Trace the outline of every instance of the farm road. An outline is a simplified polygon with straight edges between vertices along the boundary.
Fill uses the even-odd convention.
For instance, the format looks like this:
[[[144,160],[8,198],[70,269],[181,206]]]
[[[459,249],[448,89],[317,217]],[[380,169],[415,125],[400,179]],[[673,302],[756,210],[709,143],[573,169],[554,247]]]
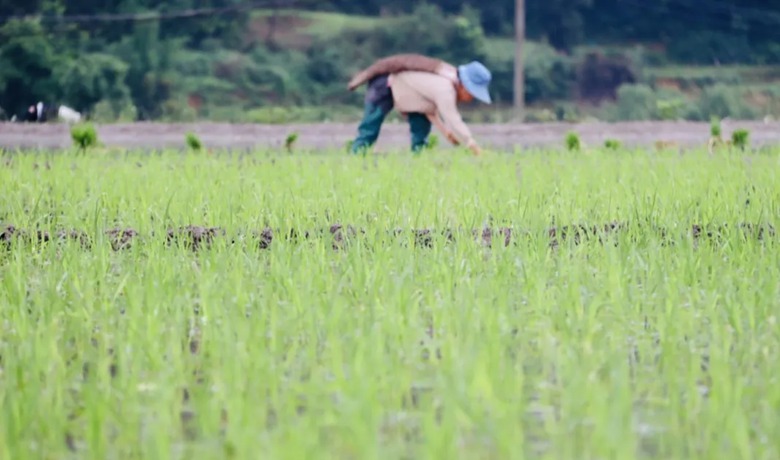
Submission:
[[[138,123],[97,125],[99,138],[108,147],[145,148],[184,148],[184,134],[190,131],[196,133],[207,147],[244,149],[257,148],[282,148],[288,134],[298,132],[297,148],[312,149],[333,148],[343,150],[345,145],[356,134],[356,124],[332,123],[273,125],[213,123],[206,122],[177,124],[159,123]],[[576,131],[586,145],[602,145],[605,139],[614,137],[628,146],[652,146],[656,141],[673,142],[680,146],[705,146],[709,136],[709,123],[681,122],[643,122],[589,123],[574,124],[562,123],[508,124],[470,124],[477,139],[483,146],[501,149],[522,148],[544,146],[562,146],[566,132]],[[68,125],[62,124],[0,123],[0,148],[34,148],[47,149],[68,148],[71,144]],[[734,129],[743,128],[750,130],[750,143],[756,147],[780,143],[780,122],[744,121],[726,121],[721,124],[724,138],[729,137]],[[376,150],[407,149],[409,144],[408,126],[403,123],[388,123],[383,127]],[[441,145],[450,145],[442,139]]]

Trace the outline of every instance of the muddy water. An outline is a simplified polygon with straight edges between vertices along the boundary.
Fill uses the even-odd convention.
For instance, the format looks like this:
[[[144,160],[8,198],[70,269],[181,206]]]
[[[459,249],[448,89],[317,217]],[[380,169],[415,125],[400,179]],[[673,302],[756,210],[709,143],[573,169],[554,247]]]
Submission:
[[[244,149],[261,148],[282,148],[288,134],[296,131],[299,135],[296,147],[306,149],[345,148],[346,143],[356,134],[356,125],[335,123],[274,125],[210,123],[170,124],[164,123],[131,123],[127,124],[98,125],[98,136],[107,147],[162,148],[183,148],[185,132],[195,132],[208,147]],[[472,124],[471,128],[482,146],[503,149],[524,148],[538,146],[561,146],[566,133],[572,130],[578,132],[586,145],[600,145],[608,138],[614,138],[629,146],[653,146],[658,140],[686,147],[706,145],[709,134],[709,124],[689,122],[622,122],[618,123],[582,123],[578,124],[558,123],[532,124]],[[63,124],[0,123],[0,148],[65,148],[71,145],[68,126]],[[721,125],[725,138],[736,128],[750,129],[751,144],[756,147],[780,143],[780,122],[767,123],[760,121],[744,122],[726,121]],[[377,146],[377,151],[390,151],[409,148],[409,127],[402,123],[388,123],[383,128]]]

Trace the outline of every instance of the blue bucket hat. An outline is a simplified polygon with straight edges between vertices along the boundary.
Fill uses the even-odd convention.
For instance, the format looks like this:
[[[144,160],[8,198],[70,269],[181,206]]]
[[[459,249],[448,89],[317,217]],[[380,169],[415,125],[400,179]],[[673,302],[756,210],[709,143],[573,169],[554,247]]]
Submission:
[[[487,104],[491,104],[491,99],[488,88],[492,78],[491,72],[481,63],[477,61],[473,61],[469,63],[458,67],[459,77],[462,83],[469,93],[479,100]]]

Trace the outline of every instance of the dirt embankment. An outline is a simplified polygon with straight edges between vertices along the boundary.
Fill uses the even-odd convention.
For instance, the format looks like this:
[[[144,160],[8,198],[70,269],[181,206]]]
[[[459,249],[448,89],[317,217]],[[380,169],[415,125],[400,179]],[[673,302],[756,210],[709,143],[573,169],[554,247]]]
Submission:
[[[98,125],[98,136],[107,147],[143,148],[149,149],[172,148],[184,148],[184,137],[187,132],[195,132],[207,147],[236,149],[283,148],[288,135],[296,131],[299,135],[296,145],[297,149],[345,149],[346,143],[356,135],[356,124],[331,123],[276,125],[209,123],[170,124],[163,123],[131,123],[125,124]],[[566,132],[576,131],[586,145],[602,145],[607,138],[617,139],[627,146],[653,146],[660,141],[667,145],[683,147],[706,146],[710,128],[708,123],[683,122],[622,122],[618,123],[554,123],[532,124],[472,124],[471,128],[479,142],[485,147],[503,149],[549,146],[562,146]],[[71,144],[68,126],[63,124],[0,123],[0,148],[34,148],[47,149],[68,148]],[[751,146],[780,145],[780,122],[744,121],[723,121],[722,128],[724,137],[729,137],[734,129],[742,128],[750,130]],[[409,127],[403,123],[389,123],[383,126],[376,148],[381,151],[409,148]]]

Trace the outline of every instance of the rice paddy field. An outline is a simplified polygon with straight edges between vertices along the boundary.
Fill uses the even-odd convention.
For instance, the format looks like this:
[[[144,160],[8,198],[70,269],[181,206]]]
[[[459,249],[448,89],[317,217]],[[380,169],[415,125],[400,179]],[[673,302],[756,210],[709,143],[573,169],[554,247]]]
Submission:
[[[775,459],[780,457],[780,333],[780,257],[775,230],[780,223],[780,147],[753,152],[660,151],[625,148],[619,151],[534,149],[512,155],[492,151],[479,159],[455,150],[353,157],[339,151],[293,154],[280,151],[185,153],[176,151],[6,152],[0,162],[0,453],[2,459],[687,459]]]

